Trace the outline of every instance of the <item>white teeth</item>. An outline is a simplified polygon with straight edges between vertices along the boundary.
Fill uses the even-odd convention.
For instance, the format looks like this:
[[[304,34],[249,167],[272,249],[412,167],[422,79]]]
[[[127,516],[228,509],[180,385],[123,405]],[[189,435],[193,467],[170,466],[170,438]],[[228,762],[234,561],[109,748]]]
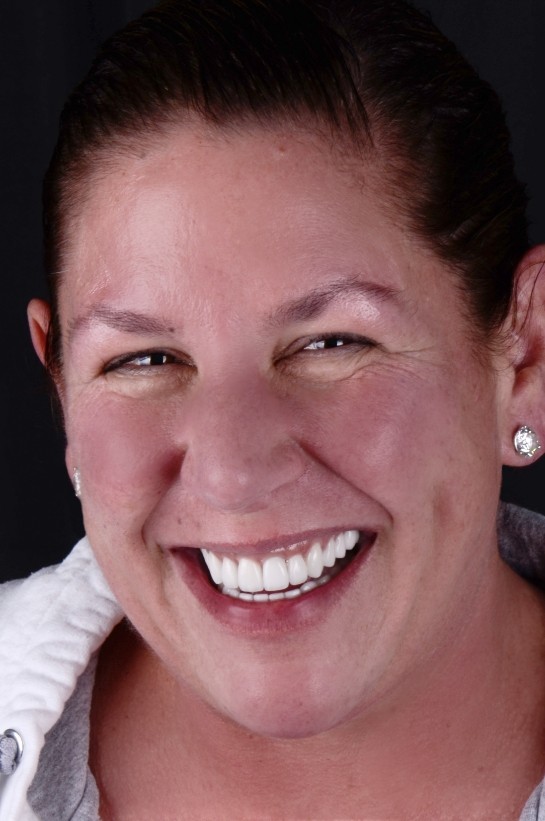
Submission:
[[[351,550],[356,545],[359,538],[359,532],[356,530],[352,530],[342,534],[344,535],[346,548],[347,550]]]
[[[324,565],[322,549],[320,543],[316,542],[312,546],[306,556],[306,560],[309,576],[313,578],[319,578],[322,574]]]
[[[274,556],[265,560],[263,564],[263,586],[266,591],[278,591],[286,589],[290,583],[288,568],[285,559]]]
[[[222,583],[229,588],[238,588],[238,567],[237,562],[230,558],[224,556],[222,564]]]
[[[324,567],[331,567],[335,564],[336,558],[335,549],[337,537],[333,537],[328,541],[326,549],[323,552],[323,563]],[[342,533],[341,536],[342,539]]]
[[[263,602],[295,598],[330,580],[335,573],[329,574],[323,570],[333,568],[338,560],[343,559],[346,553],[354,548],[358,542],[360,535],[358,531],[350,530],[333,536],[323,543],[316,540],[305,555],[298,553],[286,556],[275,554],[261,560],[245,557],[219,556],[206,549],[202,549],[202,554],[213,581],[226,595],[246,601],[254,601]]]
[[[221,592],[226,595],[249,602],[249,601],[261,603],[279,601],[285,599],[292,599],[300,596],[305,593],[309,592],[326,583],[333,577],[328,574],[324,574],[320,579],[308,581],[299,588],[290,589],[283,592],[264,593],[262,592],[253,594],[236,590],[221,586]]]
[[[213,580],[217,585],[223,582],[222,572],[222,562],[215,554],[210,551],[203,551],[203,555]]]
[[[270,596],[266,593],[257,593],[253,595],[253,601],[262,602],[268,601]]]
[[[335,555],[337,559],[343,559],[346,553],[346,545],[347,541],[344,534],[339,534],[335,539]]]
[[[288,559],[287,563],[289,575],[289,580],[291,585],[299,585],[305,582],[308,577],[308,572],[306,563],[304,559],[300,554],[296,554]]]
[[[309,592],[317,587],[317,582],[313,580],[309,580],[304,584],[300,587],[301,593],[305,593]]]
[[[241,591],[252,593],[263,591],[263,577],[262,568],[260,562],[255,560],[244,557],[239,560],[238,565],[238,586]]]

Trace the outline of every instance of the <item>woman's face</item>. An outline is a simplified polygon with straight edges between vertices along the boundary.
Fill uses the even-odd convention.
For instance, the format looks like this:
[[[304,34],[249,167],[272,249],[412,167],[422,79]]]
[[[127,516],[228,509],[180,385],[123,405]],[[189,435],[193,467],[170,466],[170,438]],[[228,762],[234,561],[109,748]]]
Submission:
[[[317,733],[354,717],[391,688],[408,680],[450,647],[480,598],[483,571],[493,553],[503,389],[499,377],[478,358],[453,277],[381,206],[379,174],[337,156],[319,139],[289,132],[210,135],[189,128],[158,141],[156,149],[120,161],[117,169],[97,182],[75,227],[60,296],[64,346],[63,398],[68,438],[67,465],[80,468],[86,530],[105,574],[130,620],[174,676],[225,715],[255,732],[290,737]],[[230,585],[257,589],[264,572],[269,587],[282,586],[284,573],[320,575],[320,560],[332,536],[358,530],[359,547],[328,583],[275,600],[247,601],[219,592],[206,569],[200,549],[212,550]]]

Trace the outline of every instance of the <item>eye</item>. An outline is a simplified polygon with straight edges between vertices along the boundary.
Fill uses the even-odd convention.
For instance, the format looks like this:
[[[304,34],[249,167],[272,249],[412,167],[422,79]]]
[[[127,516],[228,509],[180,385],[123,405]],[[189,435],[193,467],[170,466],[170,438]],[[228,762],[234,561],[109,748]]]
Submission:
[[[283,351],[276,361],[277,366],[283,374],[317,383],[334,382],[352,377],[373,361],[374,357],[370,355],[373,350],[378,350],[381,346],[368,338],[354,334],[339,332],[327,332],[313,337],[299,338]]]
[[[352,334],[338,333],[327,333],[310,340],[301,348],[301,352],[327,352],[337,350],[343,350],[343,352],[352,352],[375,346],[376,343],[367,338]]]
[[[110,373],[115,372],[123,374],[144,374],[147,372],[157,371],[171,365],[187,365],[191,363],[170,352],[162,350],[152,350],[134,352],[115,359],[105,365],[104,369],[104,373]]]
[[[174,361],[174,357],[164,352],[152,352],[145,354],[136,356],[127,363],[134,367],[155,367],[170,364]]]
[[[351,346],[367,347],[373,344],[370,340],[358,336],[343,334],[331,333],[316,338],[307,343],[302,349],[304,351],[324,351],[334,349],[344,348]]]

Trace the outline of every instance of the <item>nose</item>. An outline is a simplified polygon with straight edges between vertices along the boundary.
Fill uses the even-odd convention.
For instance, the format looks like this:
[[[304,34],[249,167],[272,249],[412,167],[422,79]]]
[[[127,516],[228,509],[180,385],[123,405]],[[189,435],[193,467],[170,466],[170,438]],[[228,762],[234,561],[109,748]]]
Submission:
[[[217,384],[209,389],[200,388],[185,409],[183,422],[184,456],[181,468],[181,479],[185,491],[205,502],[207,506],[225,512],[250,512],[261,509],[269,503],[271,494],[296,482],[306,469],[305,453],[290,433],[290,414],[284,400],[278,396],[267,386],[237,380],[235,384]]]

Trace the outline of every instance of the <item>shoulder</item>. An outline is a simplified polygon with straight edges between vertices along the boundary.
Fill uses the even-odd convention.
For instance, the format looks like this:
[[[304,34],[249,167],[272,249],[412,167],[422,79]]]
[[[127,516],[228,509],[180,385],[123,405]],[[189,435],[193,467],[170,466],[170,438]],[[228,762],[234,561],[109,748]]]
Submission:
[[[78,676],[86,666],[91,655],[121,616],[121,611],[96,562],[88,541],[84,537],[61,564],[44,569],[23,580],[9,582],[0,586],[0,664],[3,674],[0,678],[0,711],[12,699],[11,694],[19,690],[23,680],[29,687],[31,679],[37,683],[40,678],[54,678],[58,683],[66,677],[62,674],[75,666]]]
[[[24,580],[5,583],[0,589],[0,733],[8,729],[16,729],[24,743],[23,756],[16,770],[2,787],[0,802],[0,819],[32,817],[26,815],[26,794],[35,774],[45,736],[61,716],[81,674],[87,667],[91,657],[123,615],[96,562],[88,539],[82,539],[61,565],[44,569]]]
[[[545,782],[542,782],[533,792],[525,806],[520,817],[519,821],[545,821]]]
[[[513,505],[504,503],[500,507],[498,517],[498,537],[500,553],[505,561],[520,575],[540,587],[545,587],[545,516],[535,512]]]
[[[97,564],[88,540],[84,538],[75,546],[70,554],[61,564],[45,568],[22,580],[11,581],[0,585],[0,659],[10,650],[11,641],[16,637],[19,650],[26,645],[42,645],[57,629],[61,632],[70,626],[75,627],[74,618],[88,618],[91,625],[101,613],[117,610],[117,604]]]

